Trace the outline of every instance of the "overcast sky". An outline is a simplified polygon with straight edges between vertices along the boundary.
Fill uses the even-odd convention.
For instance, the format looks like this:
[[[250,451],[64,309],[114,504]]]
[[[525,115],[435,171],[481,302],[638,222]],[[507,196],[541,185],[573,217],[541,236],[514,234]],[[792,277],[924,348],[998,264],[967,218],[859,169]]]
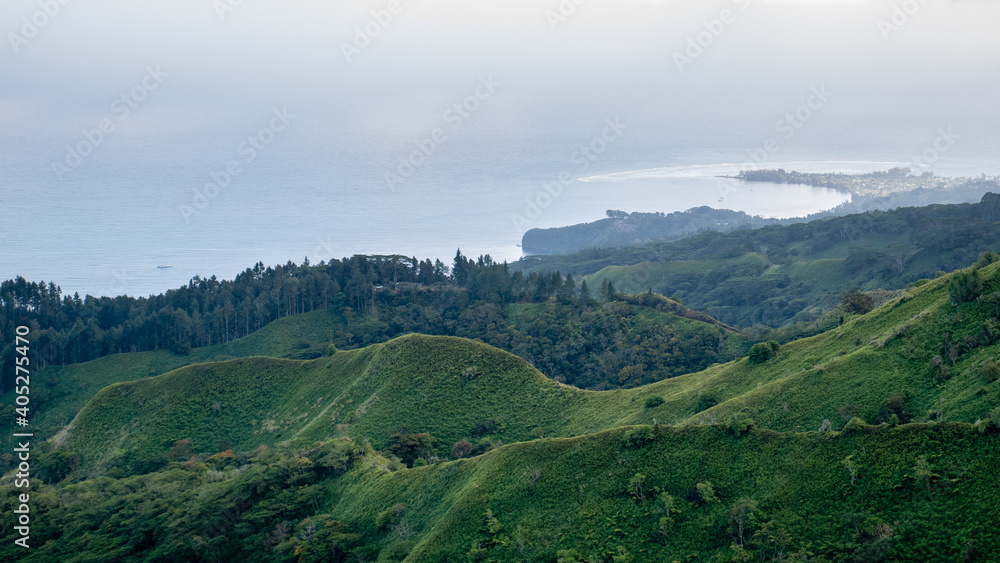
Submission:
[[[358,160],[390,166],[400,151],[441,124],[442,109],[463,100],[482,78],[491,77],[503,86],[467,141],[471,156],[479,143],[495,138],[536,139],[539,126],[566,130],[567,139],[579,138],[611,114],[650,126],[626,141],[647,145],[670,131],[699,147],[732,144],[732,132],[769,131],[778,117],[802,105],[815,87],[830,88],[838,99],[810,129],[812,136],[824,135],[825,123],[847,127],[874,145],[890,129],[922,148],[933,141],[937,127],[954,126],[964,132],[964,150],[992,151],[1000,116],[994,105],[1000,90],[1000,45],[995,28],[1000,18],[1000,1],[733,0],[676,2],[649,0],[369,0],[89,0],[5,0],[0,22],[7,44],[0,49],[0,119],[8,171],[39,155],[37,163],[45,166],[109,113],[112,102],[142,83],[148,68],[161,69],[166,81],[115,134],[127,148],[145,147],[146,154],[118,159],[148,163],[165,154],[157,144],[171,141],[171,159],[186,145],[193,159],[216,147],[229,152],[233,140],[277,104],[297,108],[302,139],[338,147]],[[34,168],[18,171],[21,178],[35,175]],[[42,9],[57,5],[58,13],[50,17]]]
[[[519,94],[543,104],[585,88],[590,92],[621,89],[622,81],[634,86],[637,96],[650,96],[673,89],[693,99],[705,95],[730,97],[718,87],[739,87],[748,97],[780,95],[782,82],[791,76],[813,82],[849,81],[879,100],[903,104],[917,83],[937,96],[976,100],[976,89],[996,88],[1000,46],[995,29],[1000,17],[1000,2],[983,0],[906,2],[817,0],[685,2],[626,0],[527,1],[519,0],[400,0],[400,11],[348,64],[342,51],[389,1],[251,0],[73,0],[24,43],[10,35],[26,36],[22,18],[32,19],[41,10],[38,0],[5,0],[0,20],[8,45],[0,51],[4,126],[19,116],[73,104],[83,108],[133,84],[147,64],[158,64],[172,73],[171,101],[197,113],[201,96],[231,95],[245,89],[342,94],[363,90],[384,92],[372,105],[394,103],[393,89],[401,90],[411,107],[436,102],[438,91],[466,89],[470,74],[492,73],[506,77]],[[732,11],[730,22],[692,64],[679,73],[673,57],[725,10]],[[891,28],[894,6],[914,12],[904,24]]]
[[[850,161],[907,162],[933,147],[944,146],[934,171],[999,174],[1000,88],[1000,3],[995,0],[719,0],[713,1],[591,0],[3,0],[0,16],[0,212],[0,262],[7,274],[70,281],[86,291],[102,291],[123,269],[150,275],[128,291],[160,290],[197,274],[229,275],[250,263],[316,257],[317,240],[333,240],[321,254],[400,251],[446,258],[460,242],[463,250],[518,255],[515,244],[527,227],[565,225],[600,218],[606,208],[665,211],[718,202],[716,187],[664,189],[659,183],[577,184],[528,226],[511,219],[562,173],[587,176],[658,167],[742,163],[774,138],[782,145],[767,161]],[[195,220],[182,214],[200,188],[236,157],[248,170]],[[386,177],[439,127],[449,137],[401,189],[393,191]],[[250,164],[239,151],[246,139],[272,124],[274,109],[286,108],[295,118],[263,156]],[[579,165],[579,146],[599,137],[612,118],[629,125],[604,153]],[[75,147],[86,147],[104,119],[114,128],[79,165],[60,177],[53,172]],[[452,129],[444,113],[482,90],[485,83],[497,86],[474,115]],[[785,137],[781,123],[791,111],[811,116],[806,126]],[[756,213],[777,213],[781,203],[755,196],[744,207]],[[122,96],[142,97],[124,120]],[[178,266],[159,272],[146,258]],[[960,134],[958,143],[942,139],[942,130]],[[36,228],[21,228],[28,215]]]

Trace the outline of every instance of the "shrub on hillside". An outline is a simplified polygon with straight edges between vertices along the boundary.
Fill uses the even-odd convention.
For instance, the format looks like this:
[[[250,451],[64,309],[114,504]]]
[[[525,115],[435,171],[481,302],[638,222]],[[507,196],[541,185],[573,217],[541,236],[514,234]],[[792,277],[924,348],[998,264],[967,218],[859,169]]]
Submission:
[[[755,427],[755,423],[753,419],[741,414],[736,414],[728,422],[727,427],[734,436],[739,437],[750,432]]]
[[[928,374],[935,382],[942,382],[948,380],[951,375],[950,369],[946,364],[942,356],[938,355],[931,359],[928,365]]]
[[[697,492],[697,496],[701,503],[708,504],[720,502],[715,492],[713,484],[709,481],[697,483],[695,488]]]
[[[978,298],[982,290],[982,281],[978,270],[973,269],[957,272],[949,284],[949,293],[952,301],[959,304],[973,301]]]
[[[910,415],[907,409],[907,405],[909,398],[906,393],[900,392],[896,392],[889,395],[882,403],[876,416],[875,422],[879,423],[886,422],[891,422],[891,419],[894,415],[900,423],[907,423],[910,419]]]
[[[390,437],[386,447],[387,451],[396,456],[408,466],[413,466],[416,459],[421,458],[427,459],[433,454],[434,438],[428,433],[409,434],[397,433]]]
[[[853,314],[865,314],[873,310],[875,306],[873,296],[862,292],[856,288],[844,295],[841,302],[845,312]]]
[[[490,419],[478,421],[472,426],[471,432],[473,436],[483,436],[492,434],[497,431],[497,426],[496,422]]]
[[[702,412],[711,408],[718,404],[718,400],[712,395],[703,393],[698,394],[695,404],[695,412]]]
[[[645,402],[644,408],[649,409],[654,408],[661,405],[665,402],[663,398],[659,396],[650,396]]]
[[[379,513],[376,519],[376,525],[377,529],[382,530],[386,529],[391,525],[398,521],[399,517],[403,514],[407,507],[406,503],[398,503]]]
[[[630,430],[625,434],[623,447],[630,448],[641,448],[655,440],[656,436],[652,427],[648,426],[641,426]]]
[[[866,425],[864,421],[858,417],[854,417],[849,421],[847,423],[843,429],[843,432],[847,433],[851,433],[855,432],[859,430]]]
[[[980,254],[977,261],[973,267],[977,269],[982,268],[996,262],[1000,261],[1000,255],[996,252],[991,251],[989,252],[984,252]]]
[[[979,376],[984,380],[988,382],[993,382],[1000,379],[1000,365],[996,362],[991,362],[979,368]]]
[[[749,352],[748,361],[753,364],[763,364],[775,356],[776,356],[781,346],[775,341],[756,343],[752,346]]]
[[[853,404],[849,404],[842,407],[838,410],[838,416],[845,422],[850,420],[850,419],[860,415],[861,411],[860,407]]]
[[[79,467],[80,463],[80,456],[78,454],[61,449],[57,449],[40,455],[37,462],[35,469],[37,475],[44,483],[49,484],[56,483],[63,480],[67,475]]]
[[[473,448],[472,444],[467,440],[463,439],[455,443],[452,450],[451,455],[453,458],[458,459],[463,458],[469,455]]]

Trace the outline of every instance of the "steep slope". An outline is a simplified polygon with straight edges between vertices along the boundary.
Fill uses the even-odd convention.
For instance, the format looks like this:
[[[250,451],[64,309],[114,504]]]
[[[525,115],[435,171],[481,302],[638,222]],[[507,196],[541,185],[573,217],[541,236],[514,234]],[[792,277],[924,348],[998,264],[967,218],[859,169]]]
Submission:
[[[101,478],[58,487],[40,486],[33,494],[33,549],[27,552],[13,545],[14,530],[5,527],[0,554],[7,561],[343,561],[347,559],[418,562],[459,561],[661,562],[666,561],[895,561],[899,562],[990,561],[1000,551],[998,502],[994,462],[1000,454],[1000,434],[994,426],[982,433],[965,424],[935,423],[859,428],[848,433],[782,433],[753,429],[739,433],[716,427],[629,427],[576,438],[540,440],[504,446],[476,458],[406,469],[351,441],[317,444],[300,441],[243,458],[182,463],[153,474],[120,479]],[[4,494],[1,500],[8,509],[12,495]]]
[[[632,420],[645,421],[654,416],[674,416],[696,423],[725,420],[734,415],[753,417],[763,427],[781,430],[814,430],[827,420],[838,429],[854,416],[872,422],[887,422],[894,414],[900,421],[942,419],[973,422],[1000,405],[1000,391],[995,364],[1000,336],[1000,310],[997,306],[1000,283],[1000,265],[994,264],[943,277],[910,291],[868,315],[854,317],[835,330],[783,346],[777,356],[757,366],[745,360],[665,383],[658,388],[672,394],[663,405]],[[957,304],[952,292],[966,276],[976,276],[981,282],[976,297],[968,302]],[[685,385],[697,378],[696,389]]]
[[[166,351],[115,354],[84,363],[44,367],[31,376],[35,383],[32,389],[33,412],[31,421],[37,435],[49,437],[69,422],[94,394],[111,384],[136,380],[161,374],[190,364],[251,356],[300,357],[316,357],[321,356],[336,324],[337,318],[328,311],[317,311],[274,321],[249,336],[223,344],[193,349],[188,355],[179,355]],[[0,428],[8,428],[14,416],[3,416]],[[8,408],[12,410],[13,396],[9,394],[4,398]]]
[[[555,304],[525,304],[510,305],[506,314],[510,334],[496,332],[497,318],[488,311],[471,310],[469,325],[459,332],[516,351],[541,367],[558,366],[564,370],[576,365],[598,365],[598,358],[589,358],[588,338],[579,335],[611,330],[621,330],[619,348],[628,348],[632,361],[644,364],[645,369],[626,383],[634,384],[689,372],[744,354],[749,345],[746,338],[720,327],[715,321],[691,311],[666,310],[622,304],[605,314],[572,318],[572,307]],[[193,364],[254,356],[300,359],[310,359],[322,356],[331,340],[342,346],[346,320],[331,311],[325,310],[282,318],[246,337],[223,344],[193,349],[184,356],[165,351],[116,354],[84,363],[44,367],[33,375],[37,385],[33,392],[34,415],[32,421],[38,434],[49,437],[65,426],[97,391],[112,384],[150,377]],[[563,336],[576,336],[572,346],[560,352],[551,340]],[[645,346],[645,356],[633,352],[651,338],[665,338],[657,347]],[[379,342],[389,339],[378,332],[363,336],[365,340]],[[599,363],[617,371],[621,368],[605,357]],[[3,397],[12,410],[13,393]],[[607,319],[612,317],[619,324],[608,327]],[[5,417],[1,425],[9,425],[12,417]],[[352,329],[359,331],[360,321]],[[690,364],[697,369],[683,369]]]
[[[619,303],[587,307],[555,302],[539,304],[519,303],[500,309],[492,305],[468,309],[458,327],[429,321],[414,327],[432,330],[451,330],[514,350],[546,372],[563,379],[575,373],[574,381],[630,386],[690,372],[746,354],[748,339],[707,317],[663,299],[670,307],[657,303],[642,305]],[[85,363],[47,367],[32,375],[32,431],[47,439],[63,429],[95,393],[109,385],[158,375],[184,366],[251,356],[267,356],[302,359],[321,357],[332,339],[339,345],[349,345],[348,337],[366,342],[380,342],[388,338],[381,329],[367,330],[380,325],[401,333],[407,327],[390,318],[387,323],[377,322],[378,310],[349,321],[333,311],[319,311],[279,319],[247,337],[216,346],[192,349],[188,354],[179,355],[165,351],[116,354]],[[8,394],[0,410],[9,414],[0,425],[9,429],[13,419],[13,396]],[[402,319],[409,314],[391,314]]]
[[[333,356],[308,362],[255,358],[190,366],[153,378],[110,386],[96,395],[71,424],[66,446],[83,454],[87,464],[117,460],[127,465],[163,455],[176,440],[190,440],[193,451],[215,453],[225,442],[241,452],[298,436],[321,437],[344,433],[358,439],[369,438],[380,448],[393,431],[429,432],[438,439],[441,453],[449,451],[452,443],[471,434],[475,422],[493,421],[495,439],[513,441],[530,439],[536,427],[563,435],[581,425],[565,418],[588,393],[560,385],[543,377],[523,360],[489,346],[457,338],[412,335],[360,350],[339,352]],[[608,427],[618,415],[604,412],[592,429]]]
[[[871,422],[934,420],[974,422],[1000,405],[1000,387],[993,362],[998,352],[996,293],[1000,285],[1000,264],[991,264],[926,283],[869,314],[851,319],[838,329],[784,346],[774,356],[758,364],[745,359],[635,389],[598,392],[584,391],[550,381],[520,358],[483,344],[458,338],[412,335],[371,347],[310,361],[253,358],[188,367],[154,378],[111,386],[97,394],[72,424],[66,446],[84,455],[87,463],[149,459],[163,455],[176,440],[190,440],[194,452],[214,453],[225,442],[242,451],[296,437],[315,439],[344,435],[383,447],[392,433],[429,433],[437,440],[435,453],[444,456],[459,439],[509,443],[545,436],[574,436],[629,424],[708,424],[749,417],[762,427],[781,431],[816,430],[828,419],[832,429],[840,429],[853,416]],[[953,296],[957,283],[975,275],[981,296],[959,305]]]
[[[870,212],[795,225],[769,227],[725,233],[708,232],[674,242],[619,249],[594,249],[571,255],[524,258],[511,267],[526,272],[557,270],[585,278],[591,287],[599,287],[606,278],[620,291],[631,293],[653,290],[664,295],[680,297],[686,304],[737,328],[761,324],[776,327],[811,321],[837,303],[845,291],[857,286],[866,289],[900,289],[922,278],[933,278],[938,271],[950,272],[974,262],[979,253],[1000,248],[1000,195],[988,192],[978,204],[941,205]]]

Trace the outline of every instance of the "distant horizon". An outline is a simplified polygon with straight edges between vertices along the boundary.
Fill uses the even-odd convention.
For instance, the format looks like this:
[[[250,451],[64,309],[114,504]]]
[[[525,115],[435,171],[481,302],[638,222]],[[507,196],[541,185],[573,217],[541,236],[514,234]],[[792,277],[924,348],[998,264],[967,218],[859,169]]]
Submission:
[[[0,281],[6,281],[21,278],[30,283],[53,283],[60,288],[64,297],[80,293],[80,297],[118,297],[144,298],[160,295],[187,286],[197,279],[217,279],[221,281],[232,281],[237,276],[260,265],[267,269],[284,266],[290,263],[296,266],[304,266],[307,260],[313,266],[336,259],[342,261],[354,256],[388,257],[397,256],[406,259],[441,261],[449,267],[456,251],[469,258],[476,259],[487,256],[500,263],[514,263],[527,257],[551,255],[523,251],[518,242],[518,256],[513,258],[488,252],[463,252],[461,243],[448,255],[434,256],[424,253],[375,252],[356,252],[343,255],[317,258],[307,255],[301,259],[291,258],[268,262],[261,260],[251,260],[250,264],[230,274],[210,273],[193,273],[186,281],[167,286],[163,285],[146,293],[133,294],[125,292],[112,295],[106,291],[97,294],[66,288],[56,280],[30,279],[18,273]],[[626,181],[636,178],[645,178],[649,172],[661,172],[674,173],[687,170],[698,170],[707,174],[723,168],[728,169],[740,165],[721,164],[717,165],[697,165],[647,169],[609,174],[604,176],[627,175],[624,179],[612,181]],[[640,212],[621,210],[627,213],[680,213],[706,207],[716,210],[742,211],[711,205],[703,205],[667,212],[646,211]],[[777,170],[792,164],[807,164],[818,165],[829,164],[829,161],[815,161],[808,163],[773,163],[755,168],[759,170]],[[864,165],[866,169],[879,164],[902,164],[906,163],[851,161],[838,164]],[[976,180],[981,176],[934,176],[944,179]],[[822,166],[814,166],[814,173],[844,173]],[[154,268],[163,272],[174,269],[175,264],[159,264]],[[556,226],[561,227],[587,224],[606,218],[607,214],[582,223]],[[116,280],[124,286],[129,282],[128,271]],[[813,190],[820,189],[803,184],[790,184],[786,186]],[[808,218],[804,215],[781,218],[791,220]],[[752,183],[756,187],[771,185],[784,186],[766,183]],[[817,214],[829,211],[833,208],[817,209]],[[777,219],[770,217],[748,214],[763,219]],[[872,172],[889,170],[887,169],[869,169]],[[847,174],[864,174],[856,170]],[[1000,175],[987,177],[995,181]],[[789,172],[800,171],[789,167]],[[845,202],[851,202],[849,193]]]
[[[67,3],[47,14],[35,0],[10,0],[0,18],[6,41],[0,60],[12,78],[0,86],[0,198],[0,278],[53,279],[86,293],[141,293],[178,285],[197,274],[232,275],[247,263],[391,252],[443,257],[461,241],[470,252],[514,260],[525,231],[594,221],[608,208],[645,212],[672,212],[703,205],[720,206],[720,188],[688,174],[663,174],[621,182],[593,181],[655,168],[711,166],[729,162],[773,167],[788,162],[860,161],[905,163],[946,176],[1000,173],[1000,115],[995,108],[999,85],[987,70],[1000,64],[1000,51],[991,22],[1000,20],[1000,4],[982,1],[901,5],[895,1],[727,0],[718,3],[596,0],[558,3],[374,0],[334,4],[294,0],[282,4],[180,0],[167,4]],[[723,207],[763,216],[799,216],[838,205],[837,194],[760,191],[728,194]]]

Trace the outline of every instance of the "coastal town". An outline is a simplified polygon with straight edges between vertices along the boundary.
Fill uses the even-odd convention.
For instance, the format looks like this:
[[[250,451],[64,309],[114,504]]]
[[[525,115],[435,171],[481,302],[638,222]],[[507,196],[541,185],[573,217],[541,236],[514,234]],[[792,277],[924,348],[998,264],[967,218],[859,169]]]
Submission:
[[[780,169],[774,170],[743,170],[734,178],[750,182],[766,182],[786,184],[797,184],[828,188],[850,193],[855,196],[878,197],[921,189],[951,189],[976,181],[997,180],[997,177],[987,177],[985,174],[978,178],[938,176],[929,171],[916,175],[908,168],[893,168],[888,170],[862,174],[828,173],[805,173]]]

